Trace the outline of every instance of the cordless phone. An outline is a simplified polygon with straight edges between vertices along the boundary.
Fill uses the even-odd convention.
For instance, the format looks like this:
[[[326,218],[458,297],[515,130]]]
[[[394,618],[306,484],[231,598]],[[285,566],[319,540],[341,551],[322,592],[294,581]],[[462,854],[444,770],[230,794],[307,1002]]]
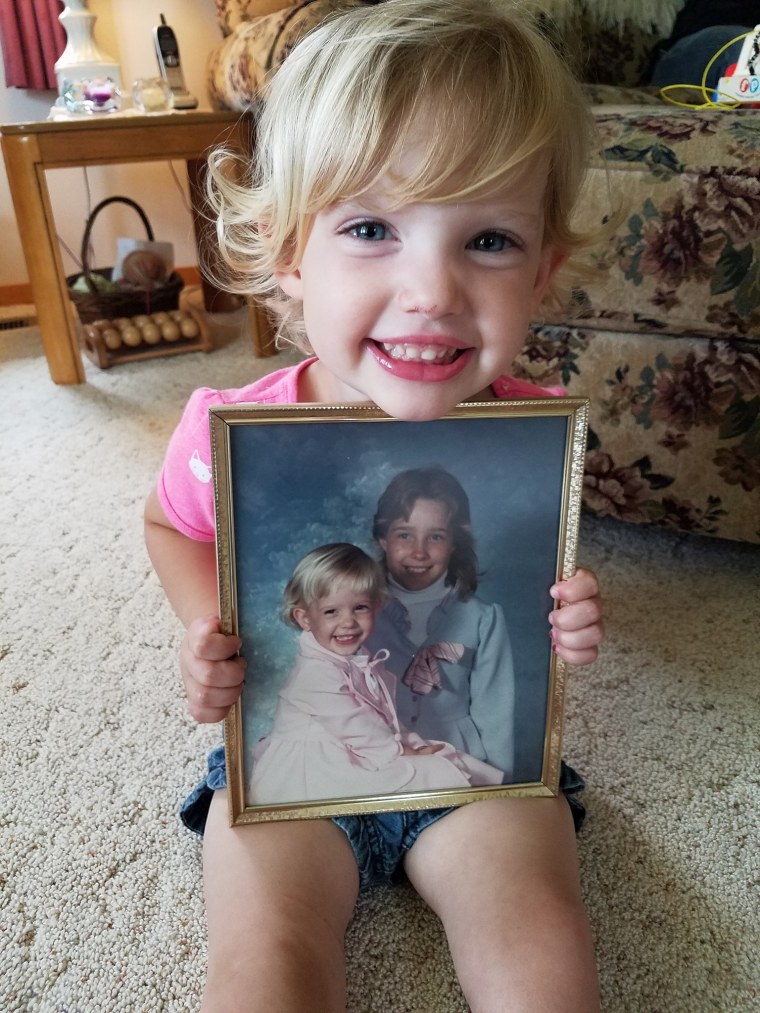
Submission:
[[[160,14],[161,24],[153,29],[154,41],[160,72],[172,91],[174,98],[174,107],[178,109],[192,109],[197,107],[199,101],[187,91],[181,67],[179,49],[175,33],[167,24],[164,15]]]

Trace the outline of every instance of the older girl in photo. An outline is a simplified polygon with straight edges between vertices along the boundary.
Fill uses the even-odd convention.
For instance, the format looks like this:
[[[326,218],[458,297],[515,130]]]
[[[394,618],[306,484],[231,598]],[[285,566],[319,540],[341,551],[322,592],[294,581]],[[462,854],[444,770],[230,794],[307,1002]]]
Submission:
[[[477,598],[478,566],[467,495],[456,478],[441,467],[409,469],[395,476],[379,499],[373,530],[388,578],[389,597],[377,622],[369,646],[382,644],[389,652],[387,665],[399,680],[397,704],[402,722],[422,735],[443,738],[469,753],[498,767],[509,782],[514,764],[514,722],[515,682],[509,633],[501,606]]]

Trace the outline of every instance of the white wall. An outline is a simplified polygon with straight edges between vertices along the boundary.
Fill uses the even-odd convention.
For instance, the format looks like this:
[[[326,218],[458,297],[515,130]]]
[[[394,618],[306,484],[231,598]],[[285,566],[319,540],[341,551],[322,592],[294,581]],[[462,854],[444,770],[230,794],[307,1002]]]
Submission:
[[[94,34],[97,46],[120,63],[123,83],[127,88],[135,78],[158,74],[151,32],[163,13],[177,36],[187,88],[199,99],[199,108],[210,108],[205,81],[207,56],[221,38],[213,0],[89,0],[89,11],[97,17]],[[91,207],[105,197],[119,194],[133,198],[144,208],[157,238],[174,242],[176,265],[188,266],[196,263],[192,223],[167,163],[150,163],[96,167],[85,169],[58,169],[46,173],[58,234],[78,257],[88,209],[87,180],[89,184]],[[4,167],[0,161],[0,277],[0,286],[24,284],[28,279]],[[0,123],[46,120],[57,93],[6,89],[0,55]],[[129,209],[109,208],[98,217],[93,236],[96,268],[112,265],[116,238],[120,234],[142,235],[142,225]],[[74,274],[80,268],[62,248],[64,271]],[[173,165],[186,191],[185,164],[178,162]]]

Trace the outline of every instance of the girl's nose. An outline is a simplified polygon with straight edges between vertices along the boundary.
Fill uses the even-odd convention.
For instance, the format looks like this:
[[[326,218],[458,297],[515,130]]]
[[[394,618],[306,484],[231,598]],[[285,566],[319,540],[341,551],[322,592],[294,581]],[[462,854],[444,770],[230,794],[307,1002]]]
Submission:
[[[399,304],[404,312],[431,319],[437,319],[460,312],[462,307],[462,291],[459,279],[453,265],[445,255],[431,255],[421,260],[417,260],[409,270],[405,269],[398,297]]]

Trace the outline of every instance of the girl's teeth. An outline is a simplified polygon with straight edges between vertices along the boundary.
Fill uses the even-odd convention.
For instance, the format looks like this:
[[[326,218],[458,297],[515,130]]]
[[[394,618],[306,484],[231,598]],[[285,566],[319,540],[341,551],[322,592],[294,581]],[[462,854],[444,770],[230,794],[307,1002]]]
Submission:
[[[448,363],[456,356],[456,350],[445,346],[396,343],[382,343],[383,350],[393,359],[411,361],[420,360],[426,362]]]

